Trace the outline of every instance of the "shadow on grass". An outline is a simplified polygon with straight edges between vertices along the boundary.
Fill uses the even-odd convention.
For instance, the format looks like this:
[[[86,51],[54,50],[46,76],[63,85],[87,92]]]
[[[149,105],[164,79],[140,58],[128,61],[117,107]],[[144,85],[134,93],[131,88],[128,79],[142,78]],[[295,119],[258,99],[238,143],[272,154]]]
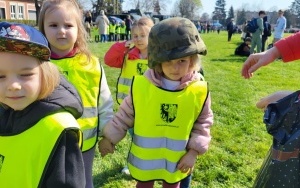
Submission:
[[[128,175],[121,173],[123,166],[119,165],[114,168],[110,169],[108,169],[105,171],[93,176],[94,186],[97,187],[102,187],[105,185],[113,183],[114,185],[114,182],[126,181],[130,181],[134,179],[129,175]]]

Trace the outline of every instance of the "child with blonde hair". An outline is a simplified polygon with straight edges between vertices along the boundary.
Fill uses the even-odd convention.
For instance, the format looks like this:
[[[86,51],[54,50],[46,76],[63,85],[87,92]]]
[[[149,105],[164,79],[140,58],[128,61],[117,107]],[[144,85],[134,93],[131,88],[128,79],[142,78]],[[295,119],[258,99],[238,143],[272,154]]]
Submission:
[[[83,110],[79,95],[73,86],[64,79],[60,74],[56,66],[49,61],[50,51],[46,38],[36,29],[27,25],[15,23],[0,22],[0,57],[0,163],[0,187],[33,187],[66,187],[81,188],[85,186],[84,173],[84,167],[82,155],[80,148],[82,144],[82,133],[75,118],[79,118],[82,114]],[[17,151],[21,155],[16,155]]]
[[[155,180],[163,180],[163,188],[179,188],[181,180],[185,179],[191,172],[196,162],[197,156],[202,155],[207,151],[211,139],[210,128],[213,122],[213,113],[211,109],[211,100],[207,82],[201,80],[202,76],[198,73],[200,60],[199,55],[206,55],[206,47],[199,35],[197,28],[189,19],[176,17],[163,20],[152,27],[149,34],[148,57],[148,63],[149,69],[142,75],[134,76],[131,87],[131,91],[121,104],[119,109],[112,120],[104,127],[104,137],[99,143],[102,156],[113,152],[115,145],[124,138],[128,129],[133,128],[134,132],[132,142],[128,156],[128,165],[131,176],[137,180],[136,188],[153,188]]]
[[[113,102],[110,91],[108,86],[103,68],[99,62],[97,57],[93,56],[89,51],[86,39],[86,32],[82,20],[81,12],[77,2],[74,0],[47,0],[43,2],[39,18],[39,29],[46,37],[48,39],[51,52],[51,61],[59,67],[61,72],[63,72],[68,80],[76,87],[83,101],[84,111],[82,117],[77,120],[83,133],[83,144],[82,148],[85,171],[86,179],[86,188],[92,188],[93,186],[92,170],[95,151],[95,146],[98,141],[98,136],[101,136],[102,126],[106,124],[112,117],[113,113]]]
[[[131,85],[132,77],[135,75],[142,75],[146,71],[148,62],[148,49],[147,51],[148,43],[148,36],[151,28],[154,24],[150,18],[146,17],[142,17],[134,22],[131,30],[132,40],[128,40],[123,42],[117,42],[111,46],[109,50],[105,53],[104,60],[105,64],[111,67],[122,68],[117,82],[117,90],[116,95],[117,103],[121,104],[122,100],[126,97],[129,91]]]

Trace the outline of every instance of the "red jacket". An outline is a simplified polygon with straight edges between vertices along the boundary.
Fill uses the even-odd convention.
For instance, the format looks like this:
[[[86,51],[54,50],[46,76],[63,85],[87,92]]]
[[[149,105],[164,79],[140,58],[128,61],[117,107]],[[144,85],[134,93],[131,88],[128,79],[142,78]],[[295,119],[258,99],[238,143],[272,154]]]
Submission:
[[[131,60],[140,59],[140,51],[138,48],[134,47],[131,49],[125,47],[126,40],[125,42],[117,42],[111,46],[109,50],[106,53],[104,57],[104,60],[105,64],[111,67],[120,68],[122,68],[124,57],[128,51],[128,59]]]
[[[300,59],[300,32],[297,33],[292,35],[286,38],[284,38],[280,40],[274,44],[276,46],[280,53],[283,61],[286,62],[288,62]]]

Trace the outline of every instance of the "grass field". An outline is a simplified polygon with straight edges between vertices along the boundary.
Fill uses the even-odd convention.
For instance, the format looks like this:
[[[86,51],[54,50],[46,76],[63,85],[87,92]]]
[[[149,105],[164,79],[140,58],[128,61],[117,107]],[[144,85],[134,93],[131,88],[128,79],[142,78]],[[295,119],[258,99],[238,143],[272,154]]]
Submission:
[[[193,175],[192,188],[200,188],[204,187],[217,188],[236,188],[251,187],[272,141],[272,137],[266,133],[265,125],[262,122],[263,112],[259,110],[255,107],[255,103],[261,98],[277,90],[297,90],[299,87],[299,80],[298,76],[300,68],[300,63],[290,63],[286,64],[281,61],[276,61],[272,64],[257,71],[252,79],[248,80],[243,79],[240,75],[240,71],[245,58],[234,56],[234,50],[241,41],[239,34],[234,35],[231,42],[227,42],[227,32],[224,31],[219,34],[215,33],[203,34],[201,35],[207,46],[208,50],[208,55],[202,58],[202,64],[204,69],[205,77],[208,82],[212,97],[212,108],[214,112],[214,124],[211,130],[212,137],[212,141],[208,152],[198,158]],[[120,173],[121,170],[126,163],[126,158],[130,143],[130,139],[128,135],[117,147],[116,152],[103,158],[97,153],[94,163],[93,175],[96,188],[128,188],[135,187],[135,182],[132,178]],[[103,64],[107,78],[114,100],[115,98],[115,87],[117,78],[120,70],[109,67]],[[103,56],[112,43],[90,43],[91,51],[103,61]],[[158,182],[155,187],[160,187]]]

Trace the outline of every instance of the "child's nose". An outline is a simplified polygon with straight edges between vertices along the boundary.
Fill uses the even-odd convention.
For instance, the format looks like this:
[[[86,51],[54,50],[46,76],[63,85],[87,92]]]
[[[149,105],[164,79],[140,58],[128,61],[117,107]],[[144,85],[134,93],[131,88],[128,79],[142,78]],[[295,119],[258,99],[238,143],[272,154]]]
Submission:
[[[21,84],[18,82],[14,80],[10,82],[8,86],[8,90],[14,91],[15,90],[20,90],[21,88]]]

